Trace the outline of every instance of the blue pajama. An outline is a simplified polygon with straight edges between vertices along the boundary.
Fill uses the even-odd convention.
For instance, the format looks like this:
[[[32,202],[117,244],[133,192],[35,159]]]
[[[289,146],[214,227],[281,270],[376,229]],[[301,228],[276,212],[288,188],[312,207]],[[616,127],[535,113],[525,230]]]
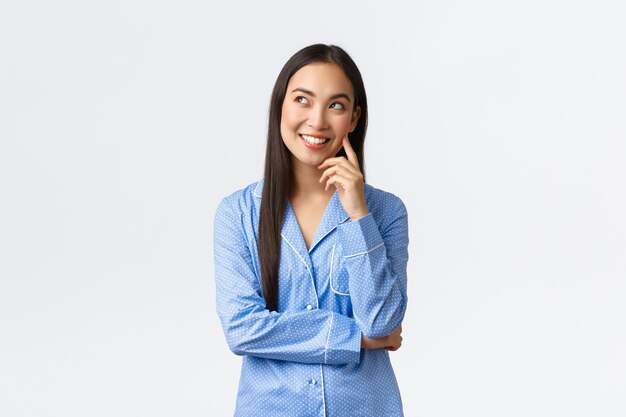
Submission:
[[[224,198],[217,209],[214,230],[214,244],[217,309],[229,348],[243,359],[235,415],[242,417],[264,416],[279,417],[317,416],[334,417],[357,416],[390,417],[403,416],[401,398],[387,349],[360,349],[361,334],[371,338],[383,337],[391,333],[401,325],[406,310],[407,296],[408,227],[406,207],[398,197],[365,184],[365,195],[370,214],[352,222],[334,192],[308,250],[291,206],[287,206],[282,229],[279,275],[279,304],[277,313],[266,310],[261,288],[257,240],[260,204],[263,184],[262,180]]]

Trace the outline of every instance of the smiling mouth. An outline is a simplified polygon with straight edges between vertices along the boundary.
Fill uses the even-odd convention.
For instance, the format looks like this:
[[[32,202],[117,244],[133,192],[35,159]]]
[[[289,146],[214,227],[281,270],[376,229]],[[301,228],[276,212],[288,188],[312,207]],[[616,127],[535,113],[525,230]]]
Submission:
[[[320,137],[316,137],[308,135],[300,134],[300,137],[308,144],[315,146],[320,146],[331,140],[328,138]]]

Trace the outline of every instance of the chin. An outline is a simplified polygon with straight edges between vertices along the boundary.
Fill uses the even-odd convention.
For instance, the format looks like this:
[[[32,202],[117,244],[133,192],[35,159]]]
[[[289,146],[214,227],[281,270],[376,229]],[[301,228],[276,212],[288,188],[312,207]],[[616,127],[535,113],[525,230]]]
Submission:
[[[320,165],[328,158],[326,157],[312,156],[308,155],[304,155],[299,157],[295,156],[294,157],[299,163],[303,165],[317,168]]]

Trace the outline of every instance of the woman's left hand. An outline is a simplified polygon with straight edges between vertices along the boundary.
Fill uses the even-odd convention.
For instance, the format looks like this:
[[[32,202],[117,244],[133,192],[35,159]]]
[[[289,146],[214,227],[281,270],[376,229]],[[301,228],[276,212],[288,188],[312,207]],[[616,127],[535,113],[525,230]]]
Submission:
[[[368,210],[365,198],[364,187],[364,179],[359,167],[358,159],[346,135],[343,139],[343,145],[347,158],[343,157],[335,157],[326,159],[318,168],[324,170],[319,182],[322,183],[326,182],[325,189],[327,190],[334,185],[338,191],[341,204],[346,212],[352,220],[356,220],[368,214]]]

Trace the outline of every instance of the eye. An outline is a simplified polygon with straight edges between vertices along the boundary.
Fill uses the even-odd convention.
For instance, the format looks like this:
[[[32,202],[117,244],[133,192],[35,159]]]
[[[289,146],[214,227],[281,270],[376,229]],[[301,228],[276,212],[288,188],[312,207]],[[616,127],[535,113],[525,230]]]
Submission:
[[[295,98],[295,101],[302,104],[308,104],[308,100],[307,98],[302,96],[299,96]]]
[[[345,109],[343,104],[338,102],[333,102],[330,107],[339,110],[343,110]]]

